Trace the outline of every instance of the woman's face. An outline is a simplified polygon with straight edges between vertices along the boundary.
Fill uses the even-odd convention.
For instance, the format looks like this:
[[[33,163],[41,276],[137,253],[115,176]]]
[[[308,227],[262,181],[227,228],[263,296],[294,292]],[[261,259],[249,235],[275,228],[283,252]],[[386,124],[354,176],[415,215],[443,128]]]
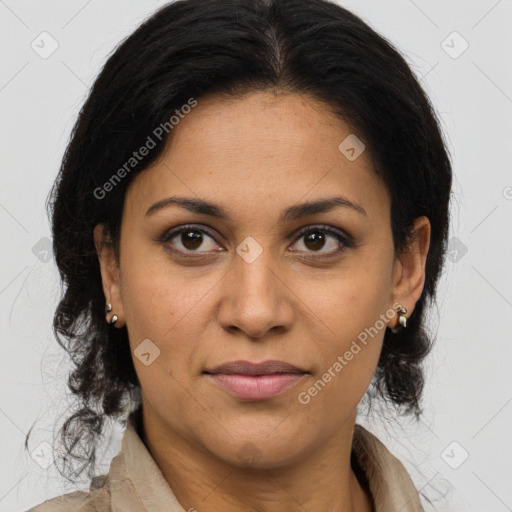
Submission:
[[[396,301],[407,308],[409,317],[423,287],[424,255],[428,249],[429,223],[424,220],[418,255],[395,260],[391,229],[389,195],[371,168],[369,153],[354,139],[350,128],[313,99],[295,94],[272,95],[261,91],[230,101],[214,96],[202,100],[173,127],[172,139],[161,159],[134,179],[126,193],[121,232],[119,273],[112,271],[112,259],[101,260],[105,294],[128,331],[133,360],[142,387],[145,419],[162,435],[173,434],[200,451],[233,464],[272,467],[300,460],[352,428],[357,406],[370,383],[378,361],[387,322],[396,327]],[[264,377],[214,373],[217,366],[237,361],[259,363],[275,359],[295,366],[300,372]],[[155,205],[170,198],[189,201],[189,208],[173,203]],[[331,207],[303,208],[306,204],[332,200]],[[166,234],[182,226],[189,226],[184,233]]]

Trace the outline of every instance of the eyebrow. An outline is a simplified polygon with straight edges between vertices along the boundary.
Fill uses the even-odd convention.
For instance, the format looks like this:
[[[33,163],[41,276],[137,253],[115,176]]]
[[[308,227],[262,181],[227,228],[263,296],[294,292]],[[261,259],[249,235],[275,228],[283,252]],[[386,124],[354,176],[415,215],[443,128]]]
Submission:
[[[295,220],[309,215],[327,212],[337,207],[347,207],[363,215],[368,216],[366,210],[360,205],[351,201],[345,197],[341,196],[333,197],[307,202],[289,207],[282,212],[279,217],[278,223]],[[144,216],[149,216],[171,205],[177,205],[194,213],[207,215],[216,218],[226,220],[230,220],[230,216],[228,212],[220,206],[204,200],[193,198],[173,196],[161,200],[151,205]]]

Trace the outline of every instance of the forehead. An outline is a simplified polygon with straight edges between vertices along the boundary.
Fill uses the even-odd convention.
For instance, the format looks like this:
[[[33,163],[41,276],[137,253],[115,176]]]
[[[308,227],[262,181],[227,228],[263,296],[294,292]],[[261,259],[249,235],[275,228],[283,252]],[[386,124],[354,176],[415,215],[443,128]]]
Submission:
[[[383,184],[372,169],[370,154],[350,126],[332,112],[327,105],[308,96],[290,93],[253,92],[239,98],[227,98],[216,95],[197,100],[197,105],[174,126],[165,149],[157,162],[137,175],[129,187],[126,200],[138,215],[143,215],[151,204],[166,197],[179,194],[212,200],[225,206],[225,210],[248,207],[258,201],[267,207],[313,200],[322,197],[342,194],[354,202],[361,204],[376,216],[389,208],[389,200]],[[356,159],[353,152],[345,153],[349,145],[354,146]]]

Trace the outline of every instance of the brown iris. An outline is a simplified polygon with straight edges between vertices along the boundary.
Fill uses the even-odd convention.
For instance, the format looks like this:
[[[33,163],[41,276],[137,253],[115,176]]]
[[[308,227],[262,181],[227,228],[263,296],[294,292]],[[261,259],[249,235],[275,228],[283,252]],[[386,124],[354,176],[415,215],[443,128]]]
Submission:
[[[181,240],[185,248],[190,249],[196,249],[201,246],[202,241],[202,233],[194,230],[189,231],[181,233]]]
[[[325,242],[325,235],[322,233],[317,231],[309,234],[305,236],[305,245],[310,249],[321,249],[323,246]]]

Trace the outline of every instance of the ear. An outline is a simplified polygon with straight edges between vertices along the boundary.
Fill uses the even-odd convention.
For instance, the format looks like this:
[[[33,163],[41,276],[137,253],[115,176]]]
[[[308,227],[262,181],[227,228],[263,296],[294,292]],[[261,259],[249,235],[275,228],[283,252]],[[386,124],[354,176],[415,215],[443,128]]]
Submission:
[[[109,321],[114,314],[119,317],[114,326],[119,328],[125,326],[124,318],[124,314],[121,297],[120,288],[119,267],[115,257],[114,248],[113,244],[107,232],[105,224],[97,224],[94,229],[94,241],[99,260],[103,289],[106,299],[105,303],[112,303],[112,312],[106,313],[106,317]]]
[[[425,280],[425,266],[430,243],[431,226],[427,217],[423,216],[416,219],[414,224],[411,243],[397,258],[395,262],[393,282],[393,289],[392,296],[396,307],[397,303],[407,309],[406,317],[410,317],[414,309],[416,303],[419,299],[423,291]]]

